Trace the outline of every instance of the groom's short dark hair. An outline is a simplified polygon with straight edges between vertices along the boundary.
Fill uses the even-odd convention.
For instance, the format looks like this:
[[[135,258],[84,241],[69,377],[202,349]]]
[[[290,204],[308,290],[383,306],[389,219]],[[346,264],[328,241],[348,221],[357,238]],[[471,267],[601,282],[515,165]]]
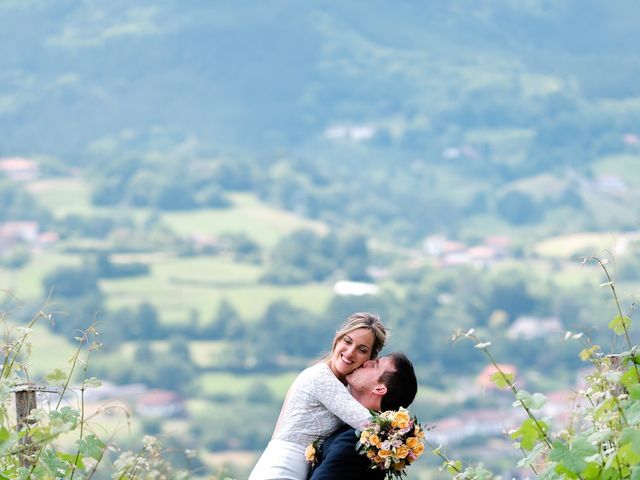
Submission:
[[[417,380],[412,362],[402,352],[396,352],[389,355],[394,361],[395,371],[387,371],[381,375],[380,380],[387,388],[387,393],[381,398],[381,411],[397,410],[401,407],[407,408],[413,401],[417,392]]]

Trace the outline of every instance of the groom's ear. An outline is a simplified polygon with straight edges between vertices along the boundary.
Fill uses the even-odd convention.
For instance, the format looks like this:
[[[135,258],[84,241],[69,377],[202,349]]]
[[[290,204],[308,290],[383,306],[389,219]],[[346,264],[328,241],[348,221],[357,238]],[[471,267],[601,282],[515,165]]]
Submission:
[[[386,385],[382,384],[379,384],[374,388],[373,393],[377,395],[383,396],[387,393],[387,389]]]

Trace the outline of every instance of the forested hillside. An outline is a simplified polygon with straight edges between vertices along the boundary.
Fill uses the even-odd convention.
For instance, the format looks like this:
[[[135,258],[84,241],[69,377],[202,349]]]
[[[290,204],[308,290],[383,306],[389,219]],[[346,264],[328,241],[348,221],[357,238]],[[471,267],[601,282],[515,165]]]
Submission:
[[[186,208],[222,203],[216,189],[246,188],[279,205],[334,222],[349,220],[374,228],[383,225],[395,241],[414,242],[432,231],[472,235],[491,219],[493,229],[545,224],[546,230],[632,228],[638,211],[619,210],[599,182],[604,174],[620,176],[623,186],[616,191],[633,206],[635,178],[627,178],[623,169],[637,154],[636,134],[639,115],[636,88],[630,80],[639,74],[638,35],[630,1],[605,7],[598,2],[528,3],[497,1],[479,8],[472,2],[375,2],[367,7],[272,1],[243,4],[191,2],[186,9],[181,2],[84,2],[33,2],[2,2],[4,25],[0,46],[4,67],[0,124],[4,154],[47,155],[63,165],[86,167],[99,187],[97,202],[122,202],[122,192],[113,192],[110,183],[132,180],[152,201],[132,190],[127,203],[155,203],[162,207]],[[195,164],[219,157],[242,174],[235,180],[214,170],[205,178]],[[199,199],[187,198],[205,187],[186,182],[163,196],[161,184],[176,174],[189,178],[189,170],[207,185]]]
[[[268,438],[287,386],[297,371],[327,350],[335,327],[353,310],[377,311],[393,331],[390,349],[404,350],[415,362],[422,386],[414,410],[429,422],[510,404],[500,393],[474,389],[484,365],[474,349],[451,345],[448,339],[455,328],[475,328],[494,340],[495,355],[521,372],[525,385],[551,392],[576,383],[580,345],[564,341],[564,331],[585,331],[596,341],[608,336],[596,323],[615,315],[599,269],[581,258],[606,255],[630,313],[640,285],[640,92],[636,80],[640,74],[640,17],[634,2],[562,1],[372,1],[368,3],[270,0],[252,2],[177,0],[150,1],[0,0],[0,287],[6,292],[1,305],[17,323],[44,306],[54,312],[45,340],[61,358],[68,353],[67,339],[96,320],[104,350],[91,365],[96,374],[114,383],[179,392],[185,411],[168,421],[151,416],[135,424],[134,432],[163,432],[179,446],[201,445],[204,466],[235,462],[230,471],[240,479]],[[477,435],[450,442],[471,458],[479,456]],[[42,375],[51,361],[34,359],[35,376]],[[221,414],[215,429],[208,423],[211,410]],[[248,428],[237,430],[237,410]]]

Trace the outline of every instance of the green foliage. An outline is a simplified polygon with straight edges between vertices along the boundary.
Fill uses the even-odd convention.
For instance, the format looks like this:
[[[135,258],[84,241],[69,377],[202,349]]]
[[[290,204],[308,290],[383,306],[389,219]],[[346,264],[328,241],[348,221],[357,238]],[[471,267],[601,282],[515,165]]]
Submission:
[[[608,325],[611,330],[617,335],[624,335],[626,331],[630,328],[631,324],[631,320],[628,316],[624,316],[618,315]]]
[[[56,222],[56,228],[62,238],[77,237],[104,239],[117,227],[124,228],[132,228],[132,222],[125,219],[116,219],[112,217],[104,215],[89,215],[69,214],[62,219]]]
[[[56,297],[60,297],[66,299],[73,299],[95,294],[99,292],[98,277],[95,269],[87,265],[78,268],[74,267],[60,267],[46,276],[43,280],[43,288],[46,293],[53,291]]]
[[[98,479],[107,477],[134,480],[158,478],[185,479],[189,477],[189,471],[177,469],[168,459],[166,452],[155,437],[143,437],[141,448],[137,451],[121,450],[113,439],[115,432],[109,432],[88,415],[84,401],[84,391],[101,385],[98,379],[86,377],[88,364],[92,354],[101,347],[93,339],[97,333],[92,326],[78,337],[78,347],[70,361],[71,369],[67,372],[55,367],[45,378],[49,386],[39,386],[29,382],[24,373],[27,360],[20,352],[29,351],[29,333],[39,319],[50,315],[40,312],[30,323],[28,328],[20,331],[17,337],[14,332],[8,332],[2,349],[5,353],[0,381],[0,478],[11,480],[42,479]],[[25,419],[20,420],[9,414],[9,408],[15,391],[34,391],[41,389],[52,390],[54,400],[33,408]],[[70,382],[78,373],[82,377],[78,387],[72,388]],[[0,316],[6,326],[7,312],[0,309]],[[69,402],[68,397],[79,399],[76,404]]]
[[[3,205],[0,209],[0,222],[18,220],[22,221],[26,220],[37,221],[46,223],[50,221],[50,214],[43,206],[39,205],[32,195],[28,192],[18,183],[10,181],[0,177],[0,205]]]
[[[541,219],[542,216],[539,208],[527,194],[519,191],[510,191],[497,200],[497,213],[511,223],[517,225],[532,223]]]
[[[237,340],[243,337],[246,333],[246,329],[245,324],[240,317],[238,313],[231,303],[226,299],[222,299],[218,306],[215,316],[212,320],[203,330],[202,334],[205,338],[218,339],[226,339]]]
[[[95,256],[94,267],[96,274],[99,278],[117,278],[130,277],[142,275],[147,275],[149,272],[149,266],[143,263],[129,262],[125,264],[118,264],[112,262],[109,254],[105,252],[100,252]]]
[[[159,164],[155,159],[136,158],[135,160],[127,159],[113,164],[106,175],[101,170],[97,170],[97,180],[92,200],[95,204],[104,206],[125,204],[136,207],[152,207],[166,211],[180,211],[201,208],[226,208],[231,204],[224,194],[225,190],[236,190],[246,188],[247,183],[236,181],[233,174],[240,166],[232,160],[220,160],[212,164],[205,161],[201,161],[184,164],[168,162]],[[226,170],[224,166],[226,162],[235,163]]]
[[[32,256],[28,248],[23,245],[18,245],[4,252],[0,256],[0,267],[5,267],[14,270],[20,269],[31,261]]]
[[[239,233],[235,234],[226,234],[221,237],[226,242],[227,246],[233,253],[234,259],[241,262],[258,262],[260,259],[261,250],[259,245],[254,241],[245,233]]]
[[[324,281],[339,271],[344,278],[359,281],[366,281],[370,279],[366,269],[369,264],[369,253],[365,236],[360,234],[337,234],[320,235],[310,230],[298,230],[283,238],[274,248],[271,254],[271,259],[262,280],[269,283],[280,284],[293,284]]]
[[[611,289],[619,314],[609,324],[610,330],[616,335],[624,335],[627,341],[628,351],[604,356],[598,353],[600,347],[596,345],[587,345],[580,354],[581,360],[590,362],[594,368],[586,379],[586,385],[579,393],[579,398],[585,403],[577,402],[570,427],[562,429],[538,417],[537,411],[544,405],[545,399],[543,395],[518,389],[511,378],[502,371],[488,350],[490,343],[481,341],[471,329],[465,333],[458,331],[454,336],[454,340],[469,339],[484,353],[498,371],[493,380],[501,386],[509,386],[515,397],[514,407],[524,408],[527,418],[510,435],[524,455],[517,465],[522,468],[530,468],[537,477],[547,480],[562,479],[598,480],[603,479],[637,479],[640,463],[640,372],[637,365],[638,347],[632,346],[628,334],[631,323],[630,317],[622,314],[614,282],[609,274],[606,260],[593,257],[585,260],[593,260],[601,266],[608,280],[600,286]],[[469,478],[462,469],[462,465],[451,461],[439,450],[433,452],[444,460],[443,466],[450,470],[452,465],[456,466],[451,476],[458,479]],[[583,335],[574,335],[578,339],[586,342]]]

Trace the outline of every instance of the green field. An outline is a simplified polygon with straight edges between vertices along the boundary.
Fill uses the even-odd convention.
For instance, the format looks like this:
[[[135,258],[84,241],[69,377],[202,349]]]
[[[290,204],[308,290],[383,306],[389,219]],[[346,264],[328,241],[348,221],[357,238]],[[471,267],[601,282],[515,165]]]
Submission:
[[[615,175],[619,177],[626,183],[633,188],[640,188],[640,155],[613,155],[605,157],[596,162],[593,167],[594,172],[598,175]]]
[[[210,396],[223,394],[234,396],[242,396],[246,395],[250,388],[257,384],[263,384],[267,386],[276,399],[282,401],[292,381],[299,372],[295,372],[276,374],[265,374],[239,375],[227,373],[206,373],[200,376],[197,382],[197,387],[204,396]]]
[[[332,285],[324,284],[309,284],[297,286],[277,286],[257,283],[262,271],[260,267],[250,264],[242,264],[220,257],[201,257],[173,258],[167,257],[158,259],[150,264],[150,275],[125,279],[102,280],[100,284],[108,299],[108,307],[115,308],[129,306],[133,307],[143,302],[149,302],[158,309],[162,321],[169,323],[182,323],[188,320],[193,309],[199,313],[201,322],[207,323],[214,315],[221,300],[225,299],[232,303],[242,317],[251,320],[259,317],[272,302],[282,299],[290,301],[294,305],[305,308],[317,313],[323,310],[333,295]]]
[[[42,282],[46,275],[57,268],[65,266],[79,266],[83,260],[78,256],[70,254],[61,253],[54,251],[45,251],[33,255],[29,263],[20,269],[16,270],[0,269],[0,277],[2,280],[2,288],[11,290],[21,300],[44,298],[49,292],[50,285],[46,289]]]
[[[169,212],[162,215],[163,222],[179,235],[186,236],[197,233],[219,236],[223,234],[235,234],[242,233],[247,235],[263,247],[272,247],[283,236],[297,229],[306,228],[321,232],[326,231],[326,226],[318,222],[304,219],[283,210],[277,209],[260,202],[253,195],[245,194],[234,194],[229,196],[232,202],[232,208],[224,209],[211,209],[183,212]]]
[[[67,215],[72,214],[87,215],[91,213],[96,213],[96,208],[91,205],[91,187],[86,181],[78,177],[64,177],[37,181],[29,184],[28,189],[38,200],[39,202],[53,213],[56,218],[62,218]]]
[[[215,313],[221,300],[226,299],[231,302],[243,318],[253,319],[259,317],[272,301],[283,299],[314,312],[322,311],[332,295],[332,286],[327,284],[314,284],[288,287],[274,286],[258,283],[263,271],[262,267],[254,264],[236,262],[225,256],[176,257],[173,253],[160,251],[147,254],[125,254],[113,255],[113,262],[146,262],[150,267],[150,275],[131,278],[102,280],[100,284],[110,308],[130,306],[134,307],[143,302],[149,302],[159,310],[162,321],[171,323],[188,321],[192,311],[199,312],[201,322],[208,322]],[[217,237],[226,234],[245,233],[265,249],[270,248],[283,236],[297,229],[308,228],[318,232],[326,231],[326,226],[265,204],[251,194],[231,194],[232,208],[212,209],[184,212],[165,212],[161,214],[161,222],[177,235],[187,238],[196,233]],[[0,269],[3,288],[9,289],[21,299],[39,299],[46,294],[43,279],[49,273],[62,266],[78,266],[84,261],[80,254],[63,253],[62,249],[110,248],[111,240],[107,238],[102,240],[72,239],[61,241],[55,249],[35,254],[27,265],[17,270]],[[102,214],[128,216],[138,225],[152,213],[149,209],[116,208],[97,208],[91,204],[90,183],[75,177],[66,177],[32,182],[28,189],[60,219],[72,213],[87,216]]]
[[[195,364],[199,367],[204,368],[216,366],[218,356],[224,349],[226,342],[222,341],[190,341],[189,344],[191,356]],[[121,345],[115,353],[116,356],[125,361],[132,361],[138,344],[137,342],[129,342]],[[156,353],[161,353],[166,352],[170,344],[166,341],[151,341],[151,349]]]
[[[638,241],[640,236],[637,234],[611,232],[601,233],[588,232],[557,236],[543,240],[537,244],[535,251],[540,257],[570,259],[576,259],[580,257],[592,255],[602,255],[610,252],[616,255],[623,253],[620,250],[631,241]]]

